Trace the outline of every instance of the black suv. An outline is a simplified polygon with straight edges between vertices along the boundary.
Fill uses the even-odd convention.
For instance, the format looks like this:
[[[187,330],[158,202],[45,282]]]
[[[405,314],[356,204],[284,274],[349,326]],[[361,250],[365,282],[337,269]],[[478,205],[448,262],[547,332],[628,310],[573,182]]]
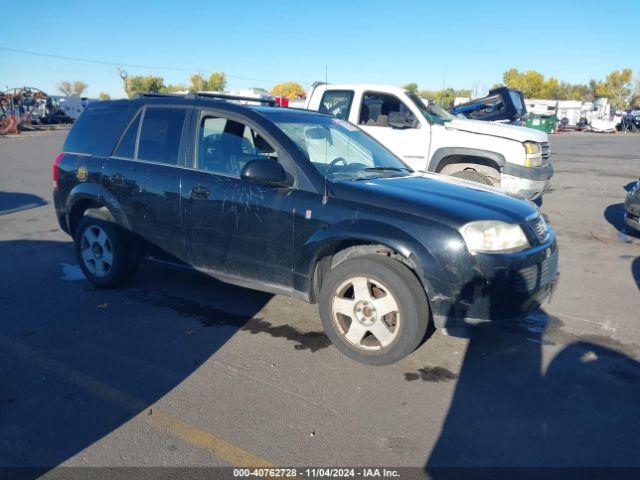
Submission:
[[[430,321],[436,328],[516,318],[529,314],[550,294],[557,277],[557,248],[554,234],[533,204],[501,193],[492,188],[435,174],[415,173],[379,143],[352,124],[314,112],[284,108],[240,105],[228,100],[194,94],[183,96],[145,95],[135,99],[91,103],[74,125],[54,166],[54,203],[61,227],[75,239],[78,260],[87,278],[98,286],[113,287],[130,278],[140,260],[153,259],[188,265],[228,282],[319,303],[321,320],[328,336],[342,353],[368,364],[389,364],[409,354],[424,340]]]

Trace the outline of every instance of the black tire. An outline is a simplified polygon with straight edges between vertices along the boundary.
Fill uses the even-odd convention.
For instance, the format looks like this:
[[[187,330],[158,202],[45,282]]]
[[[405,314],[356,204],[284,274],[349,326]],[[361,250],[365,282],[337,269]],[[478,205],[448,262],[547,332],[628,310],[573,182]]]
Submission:
[[[490,179],[486,176],[476,171],[477,170],[468,169],[466,170],[462,170],[451,174],[451,176],[462,179],[471,181],[477,183],[486,185],[493,186],[493,184]]]
[[[112,288],[122,285],[133,277],[137,269],[137,264],[132,255],[131,250],[127,245],[126,233],[117,224],[89,216],[84,216],[77,225],[74,238],[77,260],[86,278],[95,285],[102,288]],[[96,268],[96,259],[85,261],[83,254],[88,244],[83,238],[88,230],[92,235],[101,230],[106,235],[108,247],[101,250],[108,250],[111,255],[111,263],[100,263],[105,274],[99,274]],[[90,270],[92,262],[94,271]]]
[[[396,260],[380,255],[367,255],[346,260],[340,263],[328,272],[323,280],[319,298],[319,311],[324,330],[332,342],[342,353],[359,362],[370,365],[384,365],[396,362],[413,352],[422,342],[425,337],[429,321],[429,308],[426,294],[421,284],[410,269]],[[397,302],[400,321],[395,328],[399,329],[391,343],[385,347],[377,350],[366,350],[357,347],[348,340],[337,324],[339,320],[333,317],[333,300],[337,289],[351,278],[364,277],[385,286]]]

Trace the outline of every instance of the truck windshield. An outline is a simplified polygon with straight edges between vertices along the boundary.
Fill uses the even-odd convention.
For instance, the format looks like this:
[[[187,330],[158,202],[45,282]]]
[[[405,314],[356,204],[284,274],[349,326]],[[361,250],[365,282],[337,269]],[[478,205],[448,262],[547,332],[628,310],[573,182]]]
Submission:
[[[348,180],[362,180],[382,177],[401,176],[414,172],[410,168],[383,146],[357,127],[343,120],[329,117],[319,117],[303,116],[297,117],[277,116],[273,115],[272,120],[285,134],[290,137],[308,158],[317,171],[331,181]]]
[[[451,114],[434,103],[430,101],[424,100],[417,96],[415,93],[407,92],[407,95],[415,105],[430,123],[442,124],[445,122],[453,120],[455,117]]]

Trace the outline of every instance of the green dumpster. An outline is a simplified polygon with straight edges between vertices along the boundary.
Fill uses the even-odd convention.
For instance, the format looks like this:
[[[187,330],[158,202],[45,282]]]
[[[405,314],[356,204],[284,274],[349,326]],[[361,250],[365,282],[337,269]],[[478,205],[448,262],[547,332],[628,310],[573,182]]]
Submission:
[[[558,120],[556,115],[547,116],[539,115],[527,115],[524,126],[531,128],[537,129],[543,131],[547,133],[552,133],[556,128]]]

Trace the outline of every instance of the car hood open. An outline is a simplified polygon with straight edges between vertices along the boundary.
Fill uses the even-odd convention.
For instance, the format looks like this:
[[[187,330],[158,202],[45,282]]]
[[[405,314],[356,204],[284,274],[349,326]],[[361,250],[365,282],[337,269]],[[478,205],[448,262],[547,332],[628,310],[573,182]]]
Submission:
[[[425,173],[398,177],[389,177],[352,181],[341,181],[333,184],[334,193],[340,198],[350,201],[359,202],[432,220],[457,228],[471,221],[482,220],[497,220],[513,224],[524,222],[526,218],[537,213],[537,208],[530,202],[503,193],[492,187],[438,174]]]
[[[484,134],[514,140],[521,142],[528,141],[532,141],[540,143],[544,142],[548,142],[548,135],[544,132],[534,129],[520,126],[484,121],[455,118],[449,122],[445,122],[445,127],[449,129],[454,129],[473,133]]]

